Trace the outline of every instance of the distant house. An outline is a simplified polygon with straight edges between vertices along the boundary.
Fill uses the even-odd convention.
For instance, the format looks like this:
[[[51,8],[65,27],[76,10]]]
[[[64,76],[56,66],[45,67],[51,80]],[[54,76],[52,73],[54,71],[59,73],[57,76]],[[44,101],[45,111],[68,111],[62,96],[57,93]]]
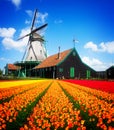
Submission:
[[[89,78],[96,77],[96,71],[91,68],[82,62],[75,48],[71,48],[73,49],[66,50],[62,52],[58,52],[57,54],[50,56],[44,60],[44,61],[34,68],[34,70],[37,76],[45,78],[79,78],[77,79],[82,78]]]
[[[97,73],[96,74],[98,79],[106,79],[107,78],[106,71],[97,71]]]
[[[17,73],[19,69],[19,67],[13,64],[7,64],[5,67],[5,74],[8,75],[17,75]]]
[[[114,65],[112,66],[106,70],[107,78],[110,79],[114,79]]]

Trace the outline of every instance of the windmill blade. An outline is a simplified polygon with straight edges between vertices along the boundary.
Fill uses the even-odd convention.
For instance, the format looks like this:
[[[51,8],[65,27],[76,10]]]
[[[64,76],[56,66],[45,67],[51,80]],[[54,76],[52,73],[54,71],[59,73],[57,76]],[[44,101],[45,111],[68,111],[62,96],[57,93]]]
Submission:
[[[30,35],[31,33],[27,34],[26,35],[21,37],[17,39],[17,41],[22,39]]]
[[[27,43],[25,51],[23,56],[22,61],[24,61],[25,56],[27,53],[27,49],[29,44],[29,40],[28,39],[28,43]]]
[[[34,25],[35,21],[37,12],[37,10],[36,8],[34,15],[32,23],[31,30],[32,32]]]
[[[43,42],[46,41],[42,38],[32,38],[31,41],[38,41]]]
[[[45,24],[35,29],[29,33],[22,37],[21,37],[18,39],[16,40],[20,40],[28,36],[29,36],[37,31],[42,29],[48,25],[49,24]]]
[[[29,35],[35,33],[37,31],[42,29],[48,25],[49,24],[45,24],[37,28],[32,31],[31,32]]]

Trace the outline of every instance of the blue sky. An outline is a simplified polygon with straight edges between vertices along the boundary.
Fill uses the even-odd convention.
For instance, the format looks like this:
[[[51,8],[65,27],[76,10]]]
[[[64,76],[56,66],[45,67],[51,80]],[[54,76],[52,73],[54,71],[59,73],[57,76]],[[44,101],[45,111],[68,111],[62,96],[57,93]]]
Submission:
[[[48,56],[54,54],[58,52],[58,47],[60,46],[62,51],[69,49],[74,47],[73,39],[79,41],[75,43],[75,47],[83,62],[84,62],[97,71],[101,70],[105,70],[112,65],[114,65],[114,0],[0,0],[0,67],[2,70],[7,63],[13,63],[17,61],[21,61],[28,38],[24,38],[23,40],[17,41],[16,39],[23,35],[28,33],[31,26],[32,17],[35,9],[38,9],[38,16],[35,25],[37,27],[44,24],[44,23],[48,23],[48,27],[41,32],[44,36],[46,41],[46,45]]]

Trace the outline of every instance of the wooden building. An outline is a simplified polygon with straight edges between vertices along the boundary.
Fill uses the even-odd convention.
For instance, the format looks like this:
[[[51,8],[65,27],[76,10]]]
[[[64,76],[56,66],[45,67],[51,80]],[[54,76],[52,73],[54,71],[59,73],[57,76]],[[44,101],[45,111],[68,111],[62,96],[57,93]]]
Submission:
[[[7,64],[5,67],[5,75],[10,75],[14,76],[12,75],[17,76],[18,72],[18,71],[20,68],[20,67],[13,64]]]
[[[112,66],[106,70],[107,78],[108,79],[114,79],[114,65]]]
[[[36,76],[44,78],[60,78],[58,79],[65,78],[69,78],[67,79],[76,78],[78,79],[83,78],[87,78],[87,79],[96,77],[96,71],[91,68],[82,62],[81,59],[78,54],[75,48],[71,48],[73,49],[66,50],[62,52],[58,52],[57,54],[50,56],[44,60],[44,61],[34,68],[35,74]]]

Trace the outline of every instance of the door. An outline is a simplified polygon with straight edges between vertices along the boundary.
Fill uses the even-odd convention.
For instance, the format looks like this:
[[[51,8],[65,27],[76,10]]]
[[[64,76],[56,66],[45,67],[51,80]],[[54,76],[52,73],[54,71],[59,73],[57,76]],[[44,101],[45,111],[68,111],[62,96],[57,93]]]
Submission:
[[[86,73],[86,78],[89,79],[91,75],[91,74],[90,70],[87,70]]]
[[[74,78],[75,73],[74,68],[75,67],[71,67],[70,70],[70,78]]]

